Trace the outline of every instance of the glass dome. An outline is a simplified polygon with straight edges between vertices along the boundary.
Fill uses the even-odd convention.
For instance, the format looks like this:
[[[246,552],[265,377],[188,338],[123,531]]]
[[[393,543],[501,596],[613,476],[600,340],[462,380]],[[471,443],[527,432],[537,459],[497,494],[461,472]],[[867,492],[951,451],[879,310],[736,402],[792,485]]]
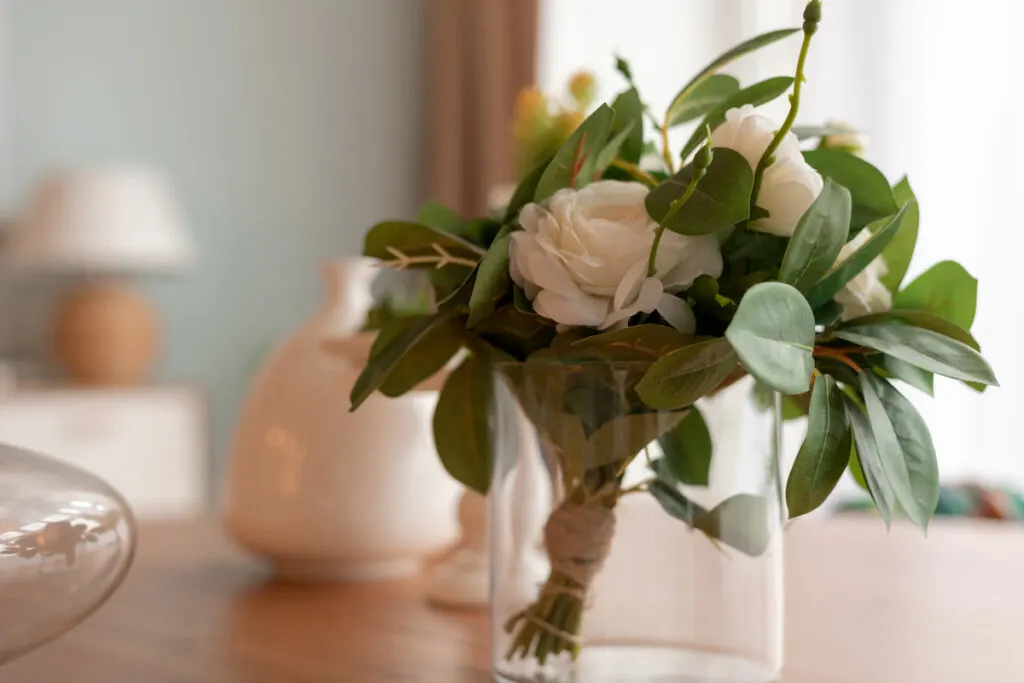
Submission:
[[[51,458],[0,443],[0,616],[0,665],[68,631],[103,604],[123,581],[134,555],[137,534],[129,505],[112,487],[92,475]]]

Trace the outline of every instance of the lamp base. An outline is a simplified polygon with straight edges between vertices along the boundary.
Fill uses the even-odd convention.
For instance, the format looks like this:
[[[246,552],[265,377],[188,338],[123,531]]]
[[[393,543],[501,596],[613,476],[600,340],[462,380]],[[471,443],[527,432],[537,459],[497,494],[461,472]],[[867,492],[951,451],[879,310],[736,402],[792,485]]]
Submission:
[[[57,357],[65,367],[71,380],[78,384],[94,386],[121,386],[142,384],[146,381],[160,344],[160,330],[158,317],[154,309],[142,298],[126,287],[104,282],[84,285],[73,292],[64,302],[58,314],[54,342]]]

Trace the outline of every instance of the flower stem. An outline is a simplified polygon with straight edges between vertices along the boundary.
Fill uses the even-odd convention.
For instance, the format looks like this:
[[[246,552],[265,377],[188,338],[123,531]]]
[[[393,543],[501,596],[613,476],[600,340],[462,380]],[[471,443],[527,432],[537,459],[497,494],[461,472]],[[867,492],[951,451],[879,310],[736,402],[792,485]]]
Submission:
[[[611,164],[612,166],[628,173],[636,180],[643,183],[649,187],[654,187],[658,184],[656,179],[648,173],[641,169],[638,165],[630,163],[620,159],[614,159]]]
[[[821,17],[821,0],[811,0],[805,8],[803,30],[804,36],[797,64],[792,94],[790,96],[790,110],[783,124],[776,133],[760,159],[755,172],[751,197],[751,214],[757,201],[765,170],[775,161],[773,157],[779,146],[794,124],[798,113],[800,102],[802,85],[806,80],[804,73],[806,60],[811,40],[817,30]]]
[[[669,128],[668,115],[666,112],[666,117],[664,122],[661,127],[662,149],[663,158],[665,162],[667,170],[670,175],[675,173],[674,161],[669,142]]]

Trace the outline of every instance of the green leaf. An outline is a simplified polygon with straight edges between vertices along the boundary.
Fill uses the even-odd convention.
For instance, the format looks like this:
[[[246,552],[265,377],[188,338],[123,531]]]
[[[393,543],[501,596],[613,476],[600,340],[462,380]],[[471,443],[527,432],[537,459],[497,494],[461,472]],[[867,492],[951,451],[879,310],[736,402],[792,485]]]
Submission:
[[[449,319],[445,323],[433,327],[406,351],[398,361],[394,364],[379,388],[380,392],[386,396],[393,397],[404,395],[439,372],[459,350],[462,344],[461,326]]]
[[[421,206],[416,217],[416,222],[438,231],[456,235],[462,235],[465,224],[462,218],[453,210],[439,202],[431,201]]]
[[[731,109],[738,108],[748,104],[756,107],[774,100],[789,90],[793,83],[793,77],[774,77],[751,85],[730,95],[722,102],[708,113],[692,134],[683,147],[680,156],[685,159],[704,142],[705,128],[709,127],[713,130],[725,121],[727,112]]]
[[[606,143],[614,116],[612,109],[606,105],[601,105],[584,121],[560,148],[539,179],[533,201],[539,202],[544,201],[559,190],[571,187],[580,188],[592,181],[598,156]]]
[[[619,154],[621,149],[630,135],[633,129],[631,125],[615,134],[607,143],[598,156],[595,167],[594,174],[600,176],[606,171]]]
[[[670,483],[659,479],[652,482],[649,487],[650,492],[665,512],[674,518],[693,526],[698,518],[704,517],[708,514],[707,510],[687,498]]]
[[[812,355],[814,343],[814,317],[810,306],[799,291],[787,284],[776,282],[767,282],[754,286],[745,293],[733,319],[725,334],[747,371],[760,381],[783,394],[799,394],[808,391],[814,365]]]
[[[686,415],[688,411],[662,411],[631,414],[608,421],[601,425],[587,441],[580,453],[583,471],[629,460],[661,436],[674,428]]]
[[[822,374],[815,382],[812,392],[807,432],[793,465],[787,483],[786,496],[790,517],[796,517],[811,512],[824,503],[839,481],[848,464],[851,445],[851,434],[842,392],[833,378]]]
[[[647,211],[651,218],[675,232],[688,235],[705,235],[735,225],[748,217],[753,180],[753,173],[745,159],[735,151],[724,148],[714,149],[714,156],[705,176],[700,180],[689,200],[666,221],[672,203],[684,195],[693,173],[693,165],[687,166],[650,192],[645,201]]]
[[[376,390],[381,386],[396,365],[409,350],[419,343],[433,330],[439,326],[446,324],[451,316],[447,311],[436,315],[414,318],[401,330],[389,338],[388,342],[371,352],[371,356],[366,366],[357,379],[350,393],[351,411],[356,409]]]
[[[927,529],[928,522],[937,505],[939,492],[938,469],[934,448],[927,426],[909,401],[884,380],[866,372],[862,377],[861,387],[864,397],[868,415],[883,470],[892,488],[895,500],[913,522],[923,530]]]
[[[517,220],[521,209],[526,205],[534,201],[538,185],[542,177],[553,161],[554,156],[545,160],[535,168],[520,181],[513,194],[506,209],[503,222],[507,224]]]
[[[843,327],[854,328],[861,325],[867,325],[881,323],[900,323],[933,331],[961,342],[976,350],[980,350],[980,346],[976,340],[970,333],[944,318],[925,310],[896,310],[859,317],[846,322]]]
[[[956,379],[977,382],[992,386],[999,385],[989,365],[979,353],[965,344],[930,330],[897,323],[879,323],[835,330],[835,336],[859,345],[877,350],[931,372]]]
[[[804,152],[805,160],[824,177],[830,178],[850,191],[853,204],[851,230],[857,230],[875,221],[895,214],[899,209],[888,181],[878,169],[860,157],[843,150],[825,148]]]
[[[733,47],[709,63],[684,86],[676,96],[670,106],[669,111],[673,110],[678,102],[687,100],[694,91],[715,72],[739,58],[751,52],[781,40],[800,31],[799,27],[774,31],[759,35],[745,41]]]
[[[504,305],[485,318],[473,331],[481,339],[517,360],[524,360],[538,350],[548,348],[555,334],[555,328],[549,321],[535,314],[522,312],[513,305]]]
[[[851,280],[867,267],[891,242],[898,233],[909,212],[916,207],[916,201],[910,201],[857,250],[851,254],[837,266],[807,293],[807,298],[813,308],[818,308],[834,298],[837,293]]]
[[[732,76],[721,74],[714,74],[693,88],[688,93],[680,92],[673,101],[670,106],[666,117],[670,128],[693,120],[707,114],[733,94],[740,89],[739,81]]]
[[[851,443],[851,449],[849,457],[849,469],[851,476],[856,484],[865,491],[869,491],[867,482],[859,461],[855,443]]]
[[[916,244],[920,220],[919,206],[915,204],[909,211],[902,225],[890,244],[884,251],[882,255],[887,265],[887,273],[880,278],[882,282],[890,292],[897,292],[909,267]],[[898,205],[902,207],[915,197],[906,176],[892,189]]]
[[[920,309],[929,311],[965,330],[970,330],[975,317],[976,309],[978,281],[959,264],[953,261],[942,261],[929,269],[896,294],[893,303],[895,309]]]
[[[481,248],[461,238],[418,223],[396,221],[380,222],[369,230],[365,238],[363,252],[365,256],[376,258],[399,265],[404,263],[403,259],[416,259],[404,267],[437,269],[447,254],[451,257],[476,263],[484,252]]]
[[[934,377],[932,373],[892,356],[883,355],[878,363],[879,367],[894,379],[898,379],[932,396],[933,392]]]
[[[470,312],[466,327],[474,328],[495,311],[499,301],[511,291],[512,281],[509,273],[511,232],[511,226],[504,226],[478,265],[476,279],[469,302]]]
[[[619,150],[619,157],[625,161],[638,164],[643,155],[644,138],[643,123],[643,115],[644,107],[636,88],[631,88],[618,96],[611,105],[614,115],[610,133],[614,137],[628,131]]]
[[[646,324],[603,333],[578,340],[571,345],[573,351],[583,351],[609,361],[645,361],[656,360],[676,350],[696,343],[697,339],[691,336],[683,334],[670,327],[662,325]]]
[[[725,338],[716,338],[676,350],[656,361],[637,385],[636,390],[642,400],[652,408],[662,410],[673,410],[689,406],[720,385],[736,367],[737,356]]]
[[[752,557],[760,556],[766,551],[771,540],[772,525],[769,512],[770,508],[767,500],[760,496],[745,493],[741,493],[728,498],[707,513],[696,518],[693,523],[693,527],[702,531],[711,538],[716,539]]]
[[[819,138],[835,135],[851,134],[849,129],[835,126],[823,125],[796,125],[790,131],[801,141],[810,139]]]
[[[847,416],[853,431],[855,446],[855,455],[867,489],[887,526],[891,523],[896,505],[894,492],[883,467],[881,458],[871,423],[859,405],[847,398]]]
[[[433,418],[433,428],[435,444],[442,464],[452,477],[474,491],[486,495],[490,484],[491,468],[491,438],[488,420],[491,390],[490,370],[486,364],[475,356],[469,356],[451,373],[439,395]]]
[[[823,190],[800,219],[784,256],[778,279],[793,286],[802,292],[808,291],[833,267],[847,239],[851,217],[851,198],[848,189],[834,183],[831,179],[826,179]]]
[[[664,455],[663,459],[671,475],[680,483],[697,486],[707,486],[709,482],[709,473],[713,450],[711,435],[700,411],[694,406],[687,413],[676,427],[659,437],[659,444]]]
[[[844,312],[843,308],[837,301],[831,300],[814,310],[815,324],[827,329],[841,322]]]

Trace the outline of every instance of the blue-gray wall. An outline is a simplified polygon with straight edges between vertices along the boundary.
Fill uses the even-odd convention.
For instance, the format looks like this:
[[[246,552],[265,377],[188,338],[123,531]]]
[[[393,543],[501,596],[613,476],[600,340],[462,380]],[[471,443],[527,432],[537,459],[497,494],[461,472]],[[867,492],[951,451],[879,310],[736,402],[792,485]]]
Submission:
[[[4,142],[1,148],[4,206],[17,207],[39,175],[55,165],[128,160],[152,163],[165,171],[177,191],[200,251],[199,267],[180,278],[145,284],[166,319],[169,343],[159,376],[168,381],[193,381],[204,387],[211,398],[215,457],[219,462],[255,357],[266,343],[296,325],[313,310],[320,294],[316,266],[319,260],[357,251],[363,229],[385,215],[409,215],[420,197],[425,125],[425,2],[413,0],[7,0],[4,31]],[[24,285],[7,288],[4,316],[15,327],[32,326],[40,311],[27,310]]]

